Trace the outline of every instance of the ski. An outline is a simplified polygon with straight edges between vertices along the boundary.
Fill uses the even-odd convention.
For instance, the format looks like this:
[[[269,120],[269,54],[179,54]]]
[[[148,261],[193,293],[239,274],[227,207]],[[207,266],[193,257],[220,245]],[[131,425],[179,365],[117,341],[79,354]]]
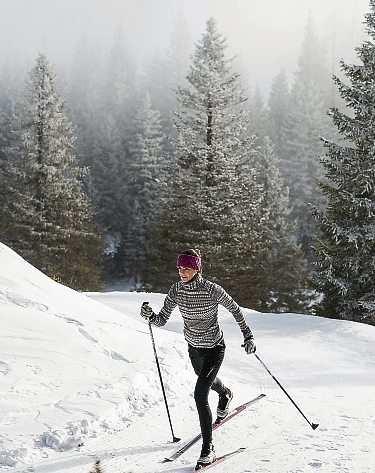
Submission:
[[[235,450],[233,451],[225,454],[221,456],[217,457],[215,461],[206,466],[196,466],[194,471],[205,471],[212,467],[213,467],[238,454],[243,452],[247,448],[242,447]]]
[[[261,394],[256,397],[232,410],[221,422],[213,422],[213,430],[215,430],[223,425],[237,415],[242,412],[246,409],[251,405],[261,399],[265,397],[265,394]],[[197,442],[201,439],[201,432],[191,439],[185,443],[177,450],[168,457],[163,460],[162,463],[168,462],[172,462],[178,458]]]

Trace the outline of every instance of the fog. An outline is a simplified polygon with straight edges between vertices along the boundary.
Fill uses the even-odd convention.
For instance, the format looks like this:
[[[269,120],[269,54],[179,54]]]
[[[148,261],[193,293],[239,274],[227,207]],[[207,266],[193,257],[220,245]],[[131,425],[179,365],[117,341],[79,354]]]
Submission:
[[[89,42],[98,54],[109,49],[117,30],[122,31],[129,49],[140,67],[149,57],[156,57],[169,47],[172,32],[178,20],[184,19],[193,42],[197,40],[204,29],[206,20],[211,16],[215,17],[221,30],[227,38],[231,53],[238,57],[238,63],[249,84],[267,88],[272,78],[282,67],[291,75],[295,69],[307,21],[310,16],[320,37],[324,42],[332,73],[336,71],[338,59],[352,60],[353,56],[353,47],[359,44],[363,33],[363,16],[369,8],[367,0],[170,0],[0,0],[0,67],[22,66],[29,69],[38,51],[46,53],[51,62],[63,68],[71,65],[79,42],[83,39]]]
[[[328,184],[321,188],[318,182],[333,178],[333,190],[341,182],[342,167],[336,164],[343,143],[346,163],[351,135],[355,146],[362,144],[351,118],[357,113],[355,100],[331,79],[334,72],[347,84],[352,78],[340,71],[340,58],[347,64],[359,62],[354,49],[365,41],[364,14],[370,10],[369,0],[0,0],[0,208],[6,209],[0,215],[0,239],[25,254],[39,260],[39,247],[54,251],[63,229],[57,218],[55,236],[40,246],[39,234],[49,233],[49,215],[60,215],[60,204],[65,198],[61,189],[67,190],[69,208],[83,209],[81,195],[89,198],[105,251],[103,269],[107,280],[125,278],[136,289],[169,290],[169,269],[154,275],[158,260],[162,269],[172,248],[186,246],[207,248],[209,262],[217,258],[219,271],[234,291],[245,291],[245,274],[249,281],[251,301],[243,299],[243,303],[256,309],[305,310],[312,271],[318,257],[314,247],[332,246],[329,231],[342,223],[326,223],[325,206],[331,196]],[[72,195],[78,184],[55,183],[60,175],[75,175],[74,167],[67,169],[68,157],[73,152],[85,173],[79,199]],[[217,20],[208,33],[212,48],[197,48],[193,72],[187,76],[193,46],[205,31],[208,18]],[[215,38],[216,27],[227,39],[228,55],[234,57],[233,67],[241,75],[231,77],[221,63],[222,43]],[[97,270],[101,243],[84,245]],[[86,265],[81,276],[92,275],[95,288],[100,277]],[[321,273],[322,287],[342,287],[342,280],[326,283]],[[332,197],[332,215],[339,214],[337,201]],[[325,234],[326,240],[316,246],[315,235]],[[316,265],[325,271],[330,257]],[[67,209],[67,222],[73,222],[71,211]],[[86,280],[75,287],[90,288]],[[355,87],[365,87],[356,76]],[[360,120],[367,104],[361,103]],[[333,107],[344,115],[327,112]],[[76,277],[66,273],[68,284]],[[339,146],[323,146],[331,141]],[[215,257],[222,251],[225,259]],[[48,192],[41,191],[43,181]],[[353,160],[359,155],[354,148]]]

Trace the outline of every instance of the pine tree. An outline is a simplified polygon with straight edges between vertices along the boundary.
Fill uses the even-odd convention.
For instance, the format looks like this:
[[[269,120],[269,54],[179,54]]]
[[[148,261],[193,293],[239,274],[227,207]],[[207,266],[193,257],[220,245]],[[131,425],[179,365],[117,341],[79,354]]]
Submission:
[[[326,154],[322,161],[327,181],[320,185],[328,201],[325,211],[315,210],[322,234],[316,245],[317,267],[315,282],[317,289],[322,292],[323,297],[317,308],[318,314],[342,319],[375,324],[375,292],[374,288],[375,270],[375,157],[374,149],[375,133],[374,125],[375,115],[375,0],[370,0],[371,11],[365,18],[369,39],[356,49],[360,64],[352,66],[341,61],[341,69],[350,83],[346,84],[337,77],[333,79],[349,110],[346,114],[333,107],[331,111],[334,125],[345,140],[344,145],[325,140]]]
[[[131,98],[134,94],[135,82],[135,66],[124,36],[123,30],[120,27],[116,32],[106,63],[106,73],[103,78],[104,80],[103,88],[101,92],[102,105],[105,113],[109,112],[119,120],[119,126],[125,126],[126,113]]]
[[[56,92],[54,73],[45,56],[39,55],[31,72],[25,95],[25,99],[18,114],[18,124],[16,132],[19,139],[9,171],[12,184],[11,197],[7,211],[9,217],[12,247],[30,262],[50,276],[73,287],[82,289],[97,288],[100,282],[100,275],[98,265],[101,255],[101,244],[97,229],[93,224],[93,217],[89,202],[83,191],[82,182],[86,171],[77,165],[74,149],[74,137],[70,123],[65,113],[63,101]]]
[[[141,102],[134,121],[134,134],[130,144],[130,151],[133,159],[128,168],[129,190],[132,200],[132,205],[129,211],[129,218],[128,231],[125,238],[124,249],[127,274],[134,278],[138,288],[144,284],[145,274],[148,270],[148,254],[152,252],[153,244],[151,237],[152,227],[157,224],[159,217],[159,210],[161,206],[160,199],[165,187],[168,162],[163,152],[163,145],[164,137],[161,128],[160,113],[152,108],[150,96],[147,92],[145,96]]]
[[[97,125],[96,135],[93,139],[92,183],[94,191],[94,198],[97,217],[100,224],[103,228],[110,239],[118,239],[121,241],[127,230],[129,218],[129,207],[131,203],[129,197],[129,189],[127,173],[127,169],[130,159],[130,152],[118,127],[118,123],[112,115],[108,114],[101,117],[100,124]]]
[[[312,16],[309,15],[305,29],[304,37],[302,43],[300,57],[299,55],[296,76],[296,82],[308,85],[313,82],[323,100],[323,105],[324,109],[332,105],[329,101],[331,94],[331,85],[326,52],[323,42],[318,36]]]
[[[288,157],[286,150],[286,141],[287,129],[286,125],[290,111],[290,95],[289,86],[286,74],[283,69],[274,79],[272,83],[268,104],[268,122],[267,133],[274,145],[274,151],[280,162],[283,163]],[[280,167],[286,167],[286,166],[280,163]]]
[[[256,136],[257,142],[261,143],[265,138],[268,134],[267,125],[267,112],[263,98],[260,90],[258,86],[256,86],[254,91],[247,103],[249,111],[249,133]]]
[[[9,167],[8,161],[10,160],[10,149],[13,141],[12,124],[14,119],[15,107],[14,101],[11,96],[8,82],[3,78],[1,78],[0,85],[0,155],[0,204],[2,209],[4,209],[8,200],[9,185],[8,172],[7,168]],[[8,223],[5,212],[0,212],[0,237],[2,242],[6,243],[6,239]]]
[[[104,68],[98,61],[87,44],[82,43],[77,53],[77,59],[72,76],[71,93],[71,105],[79,132],[78,149],[83,164],[90,168],[90,181],[89,189],[95,211],[95,219],[102,229],[105,236],[105,267],[108,278],[123,276],[125,272],[124,251],[124,240],[129,227],[129,214],[132,204],[129,188],[128,168],[132,158],[129,148],[129,138],[131,134],[131,125],[135,110],[134,65],[121,28],[116,33],[108,54],[103,56]],[[86,58],[86,63],[79,62],[80,55]]]
[[[318,183],[322,175],[322,166],[317,158],[323,154],[323,147],[319,137],[330,137],[330,129],[326,109],[326,89],[324,79],[326,70],[324,66],[324,56],[321,52],[321,46],[314,32],[311,20],[307,26],[295,80],[291,92],[290,110],[286,123],[286,138],[285,155],[281,163],[282,174],[290,190],[290,200],[292,208],[291,218],[297,222],[298,238],[309,261],[312,261],[312,241],[316,232],[316,224],[312,216],[312,205],[321,208],[324,204]]]
[[[260,205],[262,218],[261,231],[261,240],[262,246],[257,253],[256,261],[252,269],[253,287],[252,294],[253,298],[252,305],[263,311],[281,312],[285,311],[302,312],[306,311],[308,302],[307,285],[307,272],[306,263],[301,249],[296,240],[296,229],[290,218],[289,192],[280,175],[278,160],[274,152],[274,147],[269,139],[265,138],[262,146],[257,151],[257,179],[262,189],[262,199]]]
[[[93,46],[89,44],[88,40],[84,37],[79,42],[76,50],[73,56],[73,61],[70,73],[66,101],[77,138],[75,143],[79,159],[82,166],[86,166],[92,169],[93,157],[95,150],[95,144],[99,120],[94,119],[99,115],[97,91],[98,87],[98,75],[99,65],[97,52],[93,50]]]
[[[305,253],[310,259],[312,252],[312,240],[316,232],[316,225],[312,215],[312,206],[322,208],[324,201],[318,183],[322,176],[322,167],[318,159],[323,153],[323,148],[320,138],[325,135],[324,131],[328,128],[326,124],[328,120],[323,109],[323,102],[317,89],[312,82],[308,88],[299,82],[294,89],[292,99],[292,110],[289,116],[286,148],[287,158],[283,163],[285,167],[283,169],[286,181],[290,189],[290,196],[292,207],[292,219],[296,221],[299,240],[303,247]]]
[[[236,294],[237,278],[246,274],[246,269],[250,265],[256,246],[259,217],[256,213],[260,187],[255,183],[255,172],[253,168],[253,141],[247,133],[248,119],[243,105],[244,99],[239,82],[239,75],[232,72],[231,61],[226,58],[226,41],[217,30],[215,20],[209,19],[205,33],[196,47],[187,79],[189,87],[179,88],[177,96],[179,106],[176,113],[176,156],[174,177],[164,211],[154,239],[158,246],[155,250],[154,267],[159,269],[152,280],[150,271],[150,283],[156,290],[166,290],[175,274],[175,263],[170,256],[187,247],[199,247],[205,256],[205,268],[237,296],[245,298],[245,291],[240,294]],[[246,292],[252,291],[248,286]]]

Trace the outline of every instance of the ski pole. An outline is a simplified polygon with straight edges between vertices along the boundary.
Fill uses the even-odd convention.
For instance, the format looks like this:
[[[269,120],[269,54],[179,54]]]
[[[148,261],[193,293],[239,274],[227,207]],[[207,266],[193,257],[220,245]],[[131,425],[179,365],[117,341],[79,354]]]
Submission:
[[[174,433],[168,405],[165,391],[161,373],[158,357],[156,349],[155,342],[151,325],[151,322],[148,323],[152,342],[155,358],[156,363],[158,371],[160,382],[164,399],[170,426],[173,439],[173,442],[179,442],[181,439],[175,436]]]
[[[258,355],[254,353],[255,356],[262,365],[274,380],[286,395],[292,403],[297,409],[313,430],[318,429],[316,428],[320,425],[315,423],[310,422],[296,403],[280,383],[277,379],[270,371],[263,361],[262,361]]]

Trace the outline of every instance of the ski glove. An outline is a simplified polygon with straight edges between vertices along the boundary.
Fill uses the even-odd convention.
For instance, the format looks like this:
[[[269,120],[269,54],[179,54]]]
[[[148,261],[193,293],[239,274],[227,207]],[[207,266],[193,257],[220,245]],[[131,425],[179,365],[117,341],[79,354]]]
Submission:
[[[144,302],[142,303],[141,312],[141,316],[148,322],[150,321],[154,314],[154,313],[148,302]]]
[[[256,352],[256,347],[253,336],[252,335],[250,336],[245,337],[244,342],[242,346],[245,350],[247,354],[252,354]]]

